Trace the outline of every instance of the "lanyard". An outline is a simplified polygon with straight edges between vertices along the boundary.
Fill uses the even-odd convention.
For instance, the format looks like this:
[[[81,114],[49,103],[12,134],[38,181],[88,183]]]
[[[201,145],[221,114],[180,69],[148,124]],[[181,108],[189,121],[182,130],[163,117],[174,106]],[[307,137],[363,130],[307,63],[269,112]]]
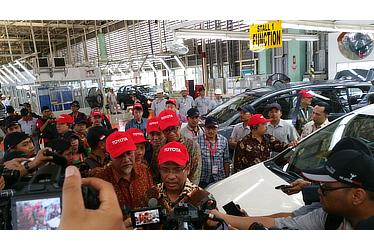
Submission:
[[[208,148],[211,153],[211,155],[214,159],[214,157],[217,147],[218,140],[216,139],[214,146],[214,150],[213,151],[210,145],[210,141],[209,143],[206,139],[206,136],[204,136],[204,138],[205,142],[208,147]]]

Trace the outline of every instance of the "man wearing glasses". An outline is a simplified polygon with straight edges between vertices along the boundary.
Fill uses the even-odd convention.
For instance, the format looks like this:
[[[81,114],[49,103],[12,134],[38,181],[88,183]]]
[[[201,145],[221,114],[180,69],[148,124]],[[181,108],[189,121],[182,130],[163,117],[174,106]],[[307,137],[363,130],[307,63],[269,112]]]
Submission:
[[[181,202],[189,203],[193,193],[201,188],[191,182],[188,178],[190,171],[190,167],[189,163],[190,157],[186,146],[181,143],[173,141],[166,144],[160,149],[157,160],[162,182],[154,187],[147,191],[144,198],[147,199],[152,198],[156,198],[161,206],[168,211],[171,211],[175,206]],[[213,198],[209,193],[205,193],[210,197]]]
[[[68,114],[70,115],[75,119],[73,120],[75,121],[79,118],[80,119],[87,121],[87,117],[85,113],[79,112],[80,107],[80,103],[76,100],[71,103],[71,107],[72,113]],[[75,124],[75,122],[74,121],[74,124]]]
[[[111,161],[103,168],[96,168],[87,173],[91,177],[97,177],[109,182],[113,185],[116,194],[121,208],[134,209],[134,208],[143,207],[142,200],[145,192],[150,189],[153,185],[152,177],[148,169],[142,165],[135,162],[135,153],[136,147],[130,135],[126,132],[115,131],[106,138],[106,149],[110,156]]]
[[[374,229],[373,221],[374,219],[374,158],[361,151],[350,149],[344,149],[329,156],[326,165],[316,171],[303,172],[303,175],[310,180],[320,183],[319,192],[322,208],[316,209],[304,215],[300,216],[283,218],[257,217],[239,217],[223,214],[216,211],[211,212],[221,217],[233,226],[242,229],[247,229],[254,223],[258,223],[262,224],[266,227],[272,227],[303,230],[308,229],[312,230],[335,229],[343,230],[356,229]],[[327,226],[332,218],[337,222],[335,228],[328,228]]]
[[[202,164],[201,156],[201,152],[197,143],[192,140],[185,137],[181,135],[180,128],[181,123],[175,112],[171,110],[164,110],[159,114],[158,119],[159,127],[163,134],[165,138],[161,144],[161,147],[167,143],[172,142],[178,142],[184,144],[186,147],[189,155],[189,159],[188,164],[190,170],[188,177],[191,182],[198,185],[200,181]],[[153,155],[154,159],[158,155],[158,151],[155,151]]]

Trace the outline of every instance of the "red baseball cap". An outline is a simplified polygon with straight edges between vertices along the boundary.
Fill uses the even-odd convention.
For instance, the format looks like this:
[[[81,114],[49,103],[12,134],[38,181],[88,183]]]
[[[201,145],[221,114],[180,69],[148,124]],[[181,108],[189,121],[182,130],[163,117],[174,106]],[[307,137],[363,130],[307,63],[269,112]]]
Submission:
[[[315,96],[312,92],[312,91],[304,89],[303,89],[299,91],[299,94],[301,94],[303,98],[311,98]]]
[[[177,101],[175,99],[171,98],[169,98],[166,102],[166,104],[170,103],[175,105],[176,107],[177,105]]]
[[[267,119],[261,114],[255,114],[253,115],[252,115],[247,124],[249,126],[253,126],[261,124],[268,122],[269,122],[273,119]]]
[[[180,121],[178,117],[177,116],[176,112],[175,112],[171,110],[162,110],[158,117],[160,130],[163,131],[169,127],[174,126],[178,126],[180,125]]]
[[[61,114],[56,120],[57,123],[62,123],[73,124],[74,122],[74,118],[68,114]]]
[[[107,137],[106,144],[106,149],[112,158],[115,158],[128,151],[135,151],[136,147],[131,136],[126,132],[115,131]]]
[[[94,111],[92,112],[91,113],[92,118],[93,117],[98,116],[103,117],[103,116],[102,112],[98,111]]]
[[[136,103],[133,105],[133,109],[139,109],[143,110],[143,108],[141,104],[140,103]]]
[[[159,128],[158,119],[157,117],[153,117],[155,118],[151,118],[147,120],[146,126],[146,130],[147,134],[150,134],[152,132],[161,132]]]
[[[184,167],[187,162],[188,162],[189,158],[189,154],[187,150],[186,146],[181,143],[177,142],[172,142],[165,144],[160,150],[158,156],[158,166],[166,162],[173,162],[177,164],[181,167]]]
[[[126,131],[132,138],[134,143],[137,144],[141,143],[148,142],[145,138],[143,133],[142,130],[141,130],[137,128],[131,128]]]

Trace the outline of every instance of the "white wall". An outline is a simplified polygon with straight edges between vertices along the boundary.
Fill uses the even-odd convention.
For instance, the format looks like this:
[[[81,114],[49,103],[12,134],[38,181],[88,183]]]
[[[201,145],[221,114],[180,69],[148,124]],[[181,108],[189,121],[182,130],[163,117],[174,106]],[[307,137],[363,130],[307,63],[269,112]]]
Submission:
[[[374,51],[367,57],[365,59],[359,60],[350,60],[343,56],[340,52],[338,46],[337,38],[340,33],[329,33],[328,36],[328,78],[333,80],[337,72],[337,64],[342,63],[351,63],[364,62],[373,61],[373,65],[371,65],[371,68],[374,68]],[[365,67],[370,68],[368,65]]]

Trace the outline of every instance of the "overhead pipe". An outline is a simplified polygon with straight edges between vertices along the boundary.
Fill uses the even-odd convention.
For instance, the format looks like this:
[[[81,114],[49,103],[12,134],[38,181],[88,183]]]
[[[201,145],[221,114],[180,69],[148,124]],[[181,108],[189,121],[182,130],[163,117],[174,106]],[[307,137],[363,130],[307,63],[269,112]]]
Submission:
[[[5,25],[6,37],[7,35],[9,49],[11,58],[12,62],[13,60],[13,58],[11,45],[9,40],[9,36],[8,32],[7,25]]]

